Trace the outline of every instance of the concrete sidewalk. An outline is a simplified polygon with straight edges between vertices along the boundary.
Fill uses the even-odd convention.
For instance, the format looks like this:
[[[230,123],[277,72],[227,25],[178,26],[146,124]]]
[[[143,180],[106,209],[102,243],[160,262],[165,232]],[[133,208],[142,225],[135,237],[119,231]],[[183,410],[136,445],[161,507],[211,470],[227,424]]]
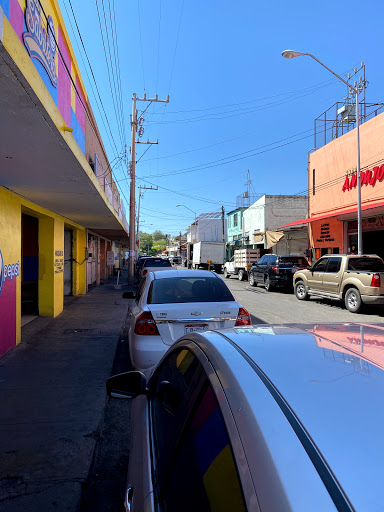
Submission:
[[[23,327],[21,344],[0,359],[0,511],[5,512],[57,512],[78,510],[91,463],[106,402],[105,381],[110,375],[116,349],[125,321],[129,301],[122,299],[122,292],[129,287],[124,285],[120,291],[113,288],[115,278],[102,286],[95,288],[86,295],[70,299],[61,315],[55,319],[41,317]],[[120,282],[128,282],[125,275]]]

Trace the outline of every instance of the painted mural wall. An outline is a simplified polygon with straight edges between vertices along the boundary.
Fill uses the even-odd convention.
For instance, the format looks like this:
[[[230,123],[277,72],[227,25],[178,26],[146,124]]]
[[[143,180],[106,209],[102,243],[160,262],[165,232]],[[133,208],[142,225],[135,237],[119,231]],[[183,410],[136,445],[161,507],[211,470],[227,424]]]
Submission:
[[[60,112],[66,126],[72,129],[72,134],[83,154],[85,154],[85,113],[86,97],[76,62],[56,0],[0,0],[0,7],[24,48],[29,55],[47,90]]]
[[[0,186],[0,356],[21,341],[21,287],[22,273],[26,279],[29,253],[22,254],[22,213],[38,218],[38,306],[40,315],[55,317],[63,311],[63,281],[64,227],[70,228],[73,232],[73,295],[85,294],[85,272],[84,257],[86,244],[84,228],[38,206],[5,189]]]

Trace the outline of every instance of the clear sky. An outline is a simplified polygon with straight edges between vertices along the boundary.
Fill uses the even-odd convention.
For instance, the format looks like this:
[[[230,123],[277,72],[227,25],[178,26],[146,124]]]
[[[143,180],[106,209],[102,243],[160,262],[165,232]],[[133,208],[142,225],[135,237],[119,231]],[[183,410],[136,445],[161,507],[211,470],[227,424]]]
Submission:
[[[307,154],[314,144],[313,130],[314,119],[333,104],[346,96],[346,87],[312,59],[303,57],[288,60],[281,58],[281,52],[288,48],[314,54],[329,67],[343,76],[364,61],[369,85],[366,91],[367,102],[384,102],[381,22],[384,18],[384,1],[370,0],[364,3],[351,0],[313,2],[305,0],[291,2],[246,0],[236,2],[223,0],[71,0],[76,19],[89,57],[113,136],[114,143],[105,127],[87,74],[82,46],[77,47],[78,35],[72,32],[65,7],[76,31],[69,0],[59,0],[63,14],[110,160],[123,153],[125,144],[130,147],[130,120],[133,92],[163,99],[170,95],[170,104],[152,103],[144,116],[144,134],[140,140],[160,141],[158,145],[137,145],[137,185],[160,187],[145,192],[141,204],[140,218],[141,230],[151,232],[157,229],[176,235],[187,227],[197,214],[220,211],[222,204],[227,212],[236,207],[236,198],[244,192],[248,168],[252,179],[252,192],[256,194],[302,194],[307,188]],[[121,90],[114,108],[102,40],[103,35],[109,62],[108,43],[109,38],[114,69],[110,71],[113,92],[119,89],[111,34],[117,37]],[[124,197],[129,200],[129,182],[125,167],[119,164],[113,171]],[[138,102],[138,109],[143,110],[148,104]],[[100,13],[103,30],[99,26],[97,5]],[[120,131],[118,117],[125,128]],[[108,27],[103,18],[103,4]],[[183,204],[192,211],[175,205]],[[112,14],[112,27],[109,15],[109,8]]]

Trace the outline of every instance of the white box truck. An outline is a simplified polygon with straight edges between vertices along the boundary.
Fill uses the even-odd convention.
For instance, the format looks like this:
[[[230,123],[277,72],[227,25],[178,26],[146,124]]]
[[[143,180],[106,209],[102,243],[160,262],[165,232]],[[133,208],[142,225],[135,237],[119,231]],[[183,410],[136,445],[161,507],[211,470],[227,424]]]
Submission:
[[[230,278],[231,275],[237,275],[240,281],[244,280],[247,276],[249,269],[259,260],[260,256],[260,249],[239,249],[234,251],[234,255],[229,261],[225,263],[223,269],[225,278]]]
[[[201,268],[214,270],[217,272],[222,272],[222,268],[225,261],[225,243],[221,242],[214,242],[204,241],[202,242],[198,242],[193,244],[192,262],[192,267],[195,269]]]

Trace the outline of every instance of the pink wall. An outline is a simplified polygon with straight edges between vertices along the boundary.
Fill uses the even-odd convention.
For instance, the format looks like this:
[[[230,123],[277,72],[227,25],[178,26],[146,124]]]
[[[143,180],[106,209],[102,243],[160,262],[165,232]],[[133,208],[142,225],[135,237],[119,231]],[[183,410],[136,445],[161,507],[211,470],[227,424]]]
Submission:
[[[23,31],[23,22],[24,14],[19,4],[18,0],[10,0],[9,7],[9,20],[14,30],[22,43],[23,43],[23,37],[22,39]]]
[[[5,279],[0,295],[0,356],[16,345],[16,279],[19,278]]]

